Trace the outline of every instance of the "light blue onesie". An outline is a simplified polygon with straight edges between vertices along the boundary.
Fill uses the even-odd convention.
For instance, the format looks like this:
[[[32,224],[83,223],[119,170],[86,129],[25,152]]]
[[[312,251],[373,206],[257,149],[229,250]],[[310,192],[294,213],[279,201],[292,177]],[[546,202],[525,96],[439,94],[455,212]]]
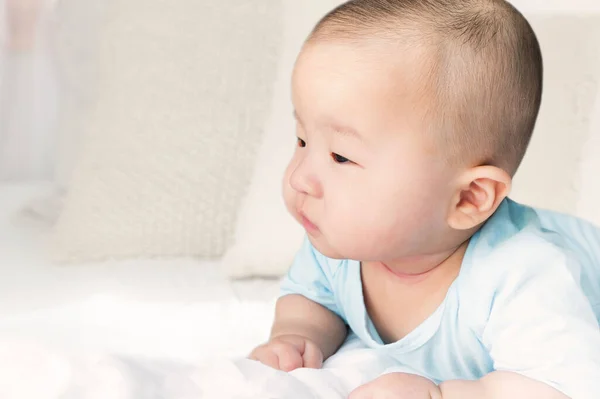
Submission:
[[[467,249],[459,275],[450,288],[443,303],[430,317],[406,337],[395,343],[384,346],[368,315],[364,304],[359,261],[327,259],[305,241],[282,285],[281,295],[300,294],[324,306],[339,315],[366,345],[393,357],[399,364],[386,372],[402,371],[424,376],[437,383],[455,379],[478,379],[493,371],[511,371],[551,385],[573,399],[600,399],[600,229],[576,218],[552,212],[538,210],[505,200],[494,215],[472,239]]]

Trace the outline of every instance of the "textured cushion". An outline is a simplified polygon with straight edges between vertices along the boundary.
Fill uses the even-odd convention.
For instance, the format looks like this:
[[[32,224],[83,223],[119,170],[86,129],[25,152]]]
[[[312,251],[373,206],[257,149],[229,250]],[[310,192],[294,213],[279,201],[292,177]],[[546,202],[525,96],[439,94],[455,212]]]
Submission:
[[[118,257],[195,255],[209,258],[221,255],[231,237],[237,208],[251,174],[255,149],[261,138],[271,99],[272,77],[275,73],[281,33],[281,9],[277,1],[261,1],[229,0],[226,6],[218,2],[191,0],[109,0],[95,57],[98,97],[81,123],[84,137],[63,210],[55,229],[53,251],[56,259],[78,261]]]

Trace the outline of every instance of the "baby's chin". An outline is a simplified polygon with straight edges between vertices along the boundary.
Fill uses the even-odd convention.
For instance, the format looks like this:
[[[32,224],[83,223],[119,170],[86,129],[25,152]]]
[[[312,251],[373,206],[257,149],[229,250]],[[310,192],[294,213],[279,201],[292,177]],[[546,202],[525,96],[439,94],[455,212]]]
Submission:
[[[327,258],[338,260],[350,260],[366,262],[377,261],[381,259],[385,259],[389,253],[374,251],[369,247],[362,246],[361,243],[351,242],[341,242],[329,241],[327,235],[312,236],[308,234],[308,238],[315,250]]]
[[[328,241],[323,234],[315,237],[308,234],[308,238],[312,245],[319,253],[328,258],[341,260],[345,259],[349,259],[349,257],[344,255],[344,253],[340,251],[333,246]]]

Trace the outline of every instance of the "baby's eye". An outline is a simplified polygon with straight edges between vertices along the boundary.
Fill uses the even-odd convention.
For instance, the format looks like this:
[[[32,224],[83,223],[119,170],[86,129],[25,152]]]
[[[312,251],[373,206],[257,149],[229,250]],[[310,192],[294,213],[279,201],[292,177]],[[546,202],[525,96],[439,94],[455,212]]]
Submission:
[[[306,143],[303,139],[299,138],[298,137],[297,142],[298,147],[302,148],[306,147]]]
[[[334,161],[337,163],[341,164],[345,163],[349,163],[352,162],[348,159],[338,154],[334,153],[331,154],[331,155]]]

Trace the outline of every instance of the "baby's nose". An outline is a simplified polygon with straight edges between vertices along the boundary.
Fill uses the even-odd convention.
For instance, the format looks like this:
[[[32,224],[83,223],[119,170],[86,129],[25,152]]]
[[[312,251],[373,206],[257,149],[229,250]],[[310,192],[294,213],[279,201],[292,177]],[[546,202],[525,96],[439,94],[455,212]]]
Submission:
[[[294,191],[313,197],[321,197],[323,194],[322,186],[315,174],[310,171],[304,163],[302,163],[291,173],[289,181],[290,185]]]

